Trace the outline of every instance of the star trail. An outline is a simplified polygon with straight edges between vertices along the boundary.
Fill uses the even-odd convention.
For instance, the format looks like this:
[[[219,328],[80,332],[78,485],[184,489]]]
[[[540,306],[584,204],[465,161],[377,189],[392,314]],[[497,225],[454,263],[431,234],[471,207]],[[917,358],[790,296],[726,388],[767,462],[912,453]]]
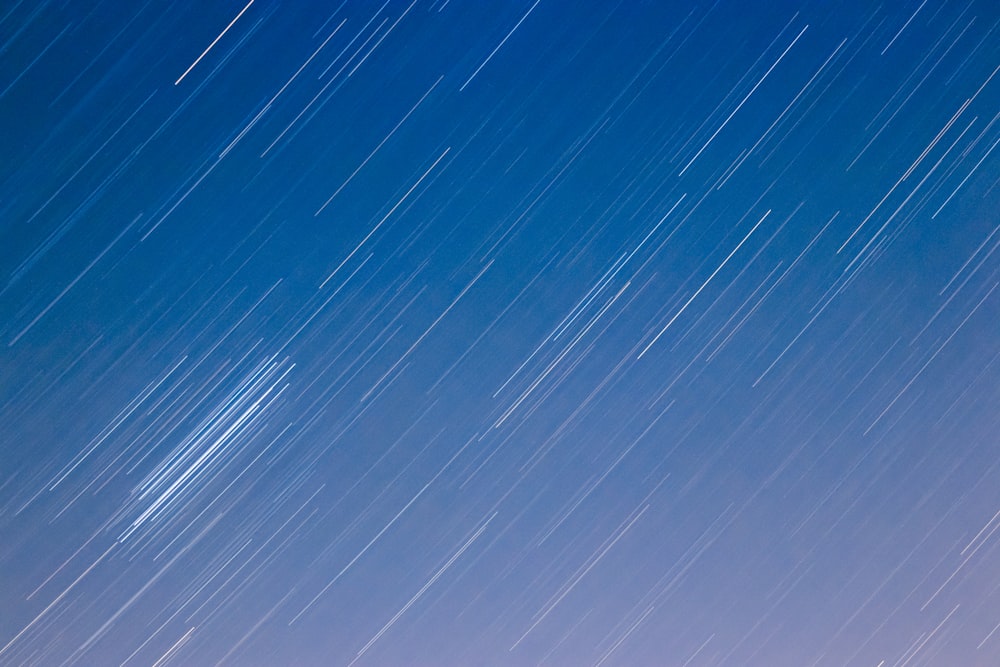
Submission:
[[[1000,5],[993,0],[621,2],[417,0],[142,2],[8,1],[0,18],[0,665],[279,665],[972,666],[1000,666]]]

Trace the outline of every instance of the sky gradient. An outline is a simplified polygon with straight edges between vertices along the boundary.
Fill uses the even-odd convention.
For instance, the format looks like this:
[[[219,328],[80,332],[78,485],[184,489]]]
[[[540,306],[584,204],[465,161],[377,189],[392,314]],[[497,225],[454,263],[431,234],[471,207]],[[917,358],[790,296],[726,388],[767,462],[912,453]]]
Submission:
[[[416,0],[409,2],[107,2],[7,2],[0,23],[0,665],[256,665],[993,666],[1000,664],[1000,8],[995,1],[623,2]]]

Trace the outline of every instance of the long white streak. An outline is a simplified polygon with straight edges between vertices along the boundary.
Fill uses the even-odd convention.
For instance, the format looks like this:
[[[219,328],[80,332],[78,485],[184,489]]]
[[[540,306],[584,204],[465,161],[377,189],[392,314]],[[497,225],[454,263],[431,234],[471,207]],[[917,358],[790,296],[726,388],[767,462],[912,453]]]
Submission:
[[[429,482],[415,495],[411,499],[357,554],[350,562],[348,562],[300,612],[287,623],[290,626],[313,606],[329,589],[336,582],[374,545],[385,532],[389,530],[404,513],[418,500],[431,484],[431,482]]]
[[[940,345],[902,389],[864,432],[863,435],[867,435],[880,421],[884,416],[907,391],[931,363],[951,341],[968,321],[1000,285],[1000,283],[995,283],[989,290],[972,309],[942,344]]]
[[[353,179],[358,173],[374,156],[421,104],[440,82],[444,78],[440,75],[437,80],[386,136],[382,140],[352,173],[337,189],[323,205],[318,210],[315,215],[320,214]]]
[[[458,456],[462,454],[472,441],[465,443],[434,476],[386,525],[339,573],[312,599],[308,605],[289,621],[289,627],[310,608],[314,605],[317,600],[384,534],[429,487],[438,479]]]
[[[932,215],[930,219],[935,219],[936,217],[941,211],[952,199],[965,184],[994,149],[1000,142],[1000,138],[998,138],[981,158],[972,169],[958,185],[951,194]]]
[[[511,30],[483,62],[462,85],[458,90],[463,91],[467,86],[478,74],[520,26],[523,22],[539,3],[541,0],[537,0]]]
[[[357,662],[378,640],[440,577],[479,537],[497,514],[495,511],[483,524],[462,546],[423,586],[375,635],[356,655],[354,659],[349,663],[349,667]]]
[[[389,211],[369,232],[345,258],[324,282],[323,285],[344,266],[364,245],[375,233],[431,172],[450,150],[450,147],[445,150]],[[318,215],[318,211],[313,215]]]
[[[188,358],[184,356],[161,378],[148,386],[144,391],[116,416],[112,424],[105,428],[95,441],[85,450],[83,454],[79,455],[69,467],[64,469],[48,488],[49,492],[53,490],[70,474],[102,443],[123,423],[127,420],[144,401],[151,396]]]
[[[494,424],[492,428],[499,428],[513,413],[549,375],[576,346],[626,290],[631,286],[631,282],[627,282],[614,297],[607,302],[598,313],[594,315],[588,323],[532,383]]]
[[[249,130],[253,128],[272,106],[277,99],[309,64],[346,22],[345,18],[299,68],[292,76],[267,103],[264,107],[254,118],[224,150],[220,153],[219,158],[223,157],[244,137]]]
[[[495,260],[490,260],[481,270],[463,289],[448,306],[424,332],[408,349],[402,356],[401,359],[409,355],[419,344],[437,325],[469,290],[484,274],[493,264]]]
[[[686,171],[701,154],[710,144],[732,118],[740,109],[757,89],[804,33],[809,26],[805,26],[767,71],[735,108],[705,143],[677,175],[683,175]]]
[[[998,511],[977,534],[969,543],[960,553],[960,555],[964,555],[967,550],[973,545],[986,530],[1000,515],[1000,511]],[[978,546],[975,548],[978,550]]]
[[[593,667],[599,667],[605,663],[610,656],[621,644],[625,642],[628,638],[641,624],[646,618],[655,608],[652,604],[644,612],[632,625],[603,655],[599,661]]]
[[[92,269],[121,239],[126,233],[134,227],[141,217],[141,213],[127,226],[119,233],[117,237],[102,250],[62,291],[26,326],[8,343],[8,347],[12,347],[27,333]]]
[[[214,519],[196,536],[167,563],[158,571],[112,615],[77,649],[67,662],[71,663],[76,662],[78,657],[87,651],[95,642],[99,640],[116,621],[165,574],[168,569],[196,545],[224,516],[220,514]]]
[[[360,60],[355,65],[347,75],[347,77],[351,77],[354,73],[367,59],[410,11],[418,0],[414,0],[407,8],[386,31]]]
[[[0,650],[0,655],[7,651],[11,646],[43,617],[49,610],[63,599],[78,583],[102,561],[118,544],[116,541],[112,546],[99,557],[82,573],[58,596],[48,605],[26,626]]]
[[[904,24],[881,52],[880,55],[885,55],[885,54],[897,39],[905,30],[910,24],[916,16],[923,8],[926,4],[927,0],[924,0],[921,4]]]
[[[239,13],[199,56],[175,82],[174,85],[178,85],[187,75],[205,56],[228,31],[235,23],[249,8],[255,0],[251,0]]]
[[[167,661],[171,660],[173,656],[183,645],[189,641],[196,628],[192,627],[159,658],[151,667],[159,667],[166,664]]]
[[[708,278],[649,343],[638,356],[637,359],[641,358],[657,341],[709,283],[756,230],[772,211],[768,210],[764,215],[715,270]]]
[[[527,631],[512,645],[509,651],[513,651],[575,587],[601,560],[642,516],[650,506],[646,505],[629,523],[619,530],[617,535],[601,550],[597,556],[592,558],[583,570],[578,572],[571,581],[554,600],[550,602]]]

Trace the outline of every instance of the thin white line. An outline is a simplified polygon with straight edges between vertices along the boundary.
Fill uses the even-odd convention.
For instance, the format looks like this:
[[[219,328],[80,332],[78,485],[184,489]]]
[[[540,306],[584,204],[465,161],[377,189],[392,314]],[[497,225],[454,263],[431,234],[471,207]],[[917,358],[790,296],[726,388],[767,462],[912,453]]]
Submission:
[[[681,177],[687,170],[697,159],[753,94],[802,36],[809,26],[807,24],[800,32],[759,80],[705,143],[683,168],[677,175]]]
[[[650,349],[685,310],[726,264],[755,231],[771,212],[769,209],[758,222],[713,272],[708,278],[674,315],[652,340],[647,345],[637,357],[639,360]]]
[[[174,85],[178,85],[187,75],[204,57],[228,31],[235,23],[249,8],[255,0],[251,0],[215,39],[175,82]]]
[[[523,22],[539,3],[541,0],[537,0],[525,14],[483,62],[463,84],[459,90],[463,92],[466,87],[478,74],[520,26]]]

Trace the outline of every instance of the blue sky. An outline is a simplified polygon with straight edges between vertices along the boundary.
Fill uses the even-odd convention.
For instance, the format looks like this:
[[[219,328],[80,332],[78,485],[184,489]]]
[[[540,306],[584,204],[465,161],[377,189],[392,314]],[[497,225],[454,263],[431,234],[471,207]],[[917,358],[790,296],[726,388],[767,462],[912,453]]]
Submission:
[[[998,423],[1000,322],[1000,13],[994,3],[732,2],[245,2],[15,3],[0,16],[0,591],[0,664],[370,665],[996,665],[1000,658]]]

